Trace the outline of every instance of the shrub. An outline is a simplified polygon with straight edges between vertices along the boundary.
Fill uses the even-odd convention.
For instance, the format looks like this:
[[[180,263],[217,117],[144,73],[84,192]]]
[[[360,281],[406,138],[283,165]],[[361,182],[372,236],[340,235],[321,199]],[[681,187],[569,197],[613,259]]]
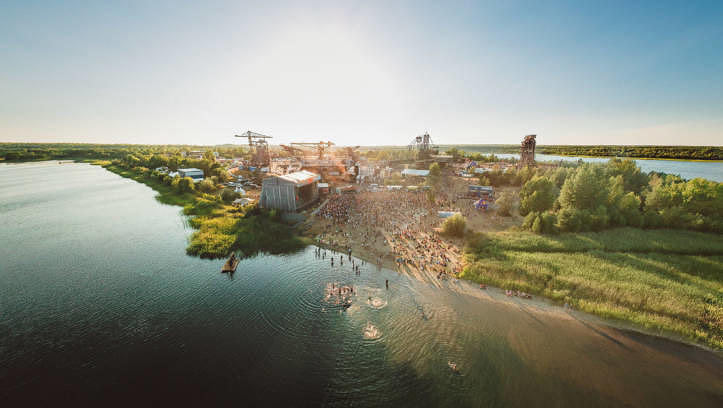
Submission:
[[[481,175],[478,179],[480,185],[487,186],[493,185],[489,177],[484,175]]]
[[[531,230],[536,219],[538,218],[539,214],[534,212],[531,212],[526,215],[524,219],[521,228]]]
[[[590,213],[589,220],[589,228],[584,228],[585,225],[583,223],[583,227],[585,230],[600,231],[608,227],[610,218],[609,219],[607,208],[602,205]]]
[[[496,201],[496,208],[499,215],[506,216],[510,216],[514,207],[514,197],[512,193],[508,192],[503,192],[500,196]]]
[[[553,234],[558,232],[556,223],[557,219],[556,215],[548,212],[541,215],[540,217],[541,223],[542,233],[547,234]]]
[[[189,177],[178,178],[176,187],[179,193],[193,192],[195,188],[193,179]],[[176,182],[174,179],[174,183]]]
[[[542,233],[542,222],[540,216],[535,214],[536,213],[530,213],[534,215],[534,220],[531,227],[532,232],[538,233]]]
[[[212,181],[206,179],[201,181],[196,185],[196,189],[201,192],[204,193],[210,193],[216,190],[215,186],[212,182]]]
[[[274,208],[275,209],[271,209],[268,214],[270,220],[278,220],[280,216],[280,214],[278,210]]]
[[[216,209],[221,207],[221,202],[219,197],[210,195],[205,195],[205,194],[201,197],[199,197],[194,200],[193,203],[184,206],[184,213],[187,215],[208,215],[212,213]]]
[[[240,194],[230,189],[224,189],[221,193],[221,197],[224,202],[231,202],[240,197]]]
[[[623,220],[622,225],[627,225],[635,227],[640,227],[643,223],[643,217],[640,209],[641,201],[632,191],[623,196],[618,203],[618,213]]]
[[[524,185],[520,192],[520,214],[525,215],[530,212],[543,212],[551,209],[558,194],[556,186],[549,178],[537,176],[533,178]]]
[[[442,228],[442,232],[447,235],[459,237],[463,237],[466,227],[466,219],[460,214],[455,214],[446,219],[443,223]]]
[[[556,224],[557,218],[554,214],[548,212],[548,213],[531,212],[526,216],[522,226],[524,229],[528,229],[535,233],[542,234],[552,234],[558,231]]]
[[[585,210],[580,210],[569,208],[562,208],[558,214],[557,220],[560,231],[567,232],[576,232],[590,229],[591,219],[591,215],[589,211]]]

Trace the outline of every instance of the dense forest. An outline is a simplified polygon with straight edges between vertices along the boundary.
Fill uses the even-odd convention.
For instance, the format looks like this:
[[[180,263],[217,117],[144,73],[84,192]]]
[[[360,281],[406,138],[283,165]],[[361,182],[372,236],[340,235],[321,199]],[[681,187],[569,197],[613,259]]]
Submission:
[[[626,146],[618,145],[542,145],[538,144],[536,152],[540,154],[571,156],[618,157],[694,160],[723,160],[723,148],[719,146],[636,146],[630,145]],[[468,154],[518,154],[520,150],[519,144],[497,145],[479,144],[481,145],[441,145],[435,146],[441,152],[459,151]],[[403,150],[404,146],[378,146],[365,148],[370,151],[380,151],[393,149]]]
[[[247,153],[247,149],[243,146],[233,145],[207,146],[179,145],[140,145],[118,144],[86,144],[64,143],[51,144],[47,143],[0,143],[0,159],[9,162],[14,162],[48,160],[69,160],[73,159],[88,160],[104,160],[123,159],[129,154],[151,155],[156,154],[164,154],[175,155],[183,152],[212,150],[218,152],[220,156],[226,158],[241,157]]]
[[[557,155],[578,156],[621,157],[671,159],[702,160],[723,160],[723,148],[714,146],[626,146],[604,145],[537,145],[537,153]]]
[[[630,159],[614,158],[603,164],[587,164],[555,167],[524,168],[505,172],[498,170],[480,176],[480,183],[493,186],[514,185],[522,187],[519,193],[519,213],[526,217],[522,227],[540,233],[599,231],[613,227],[674,228],[723,233],[723,184],[699,178],[686,181],[678,176],[652,173],[646,174]],[[512,200],[508,197],[499,197],[506,208]]]

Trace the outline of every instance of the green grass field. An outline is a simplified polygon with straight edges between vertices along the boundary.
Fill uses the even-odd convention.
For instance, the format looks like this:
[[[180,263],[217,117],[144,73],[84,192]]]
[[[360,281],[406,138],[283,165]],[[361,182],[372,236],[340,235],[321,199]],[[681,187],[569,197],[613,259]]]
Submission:
[[[677,230],[646,230],[623,228],[596,233],[561,234],[556,236],[537,235],[525,232],[502,232],[476,236],[469,239],[466,251],[467,265],[462,274],[462,278],[503,288],[517,289],[541,295],[560,302],[566,302],[578,309],[604,317],[631,322],[660,333],[671,332],[723,350],[723,239],[721,235]]]

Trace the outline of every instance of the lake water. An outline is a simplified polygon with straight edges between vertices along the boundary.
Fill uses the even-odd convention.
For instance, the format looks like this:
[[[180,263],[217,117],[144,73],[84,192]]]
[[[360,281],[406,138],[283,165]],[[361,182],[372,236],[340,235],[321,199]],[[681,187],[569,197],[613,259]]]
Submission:
[[[481,407],[511,406],[600,407],[622,406],[723,407],[723,363],[720,355],[692,346],[606,326],[595,319],[538,301],[507,298],[497,290],[484,291],[465,282],[445,282],[442,288],[366,264],[356,277],[348,262],[334,267],[315,256],[314,247],[286,256],[260,256],[242,261],[233,277],[219,273],[222,261],[202,260],[184,255],[189,229],[179,208],[158,203],[152,190],[94,165],[45,163],[0,165],[0,406],[121,404],[146,405],[340,406]],[[357,291],[353,305],[345,312],[324,301],[324,289],[329,282],[353,284]]]
[[[680,176],[685,179],[702,178],[719,182],[723,182],[723,161],[697,161],[642,159],[637,159],[636,164],[646,173],[652,171],[676,175]],[[562,161],[573,162],[580,160],[584,162],[597,163],[602,163],[607,162],[610,158],[600,157],[585,157],[536,154],[535,156],[537,161],[550,162],[558,162]],[[519,159],[520,154],[500,153],[495,153],[496,156],[502,158],[514,158]],[[476,152],[475,146],[459,146],[460,149],[470,152]],[[485,150],[480,150],[484,154],[490,154]]]

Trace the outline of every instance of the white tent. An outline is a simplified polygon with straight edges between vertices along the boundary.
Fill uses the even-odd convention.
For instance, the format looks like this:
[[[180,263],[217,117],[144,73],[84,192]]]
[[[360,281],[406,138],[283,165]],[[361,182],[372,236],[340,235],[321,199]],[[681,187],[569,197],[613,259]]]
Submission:
[[[409,169],[404,169],[401,174],[404,176],[414,176],[425,177],[429,175],[429,170]]]

